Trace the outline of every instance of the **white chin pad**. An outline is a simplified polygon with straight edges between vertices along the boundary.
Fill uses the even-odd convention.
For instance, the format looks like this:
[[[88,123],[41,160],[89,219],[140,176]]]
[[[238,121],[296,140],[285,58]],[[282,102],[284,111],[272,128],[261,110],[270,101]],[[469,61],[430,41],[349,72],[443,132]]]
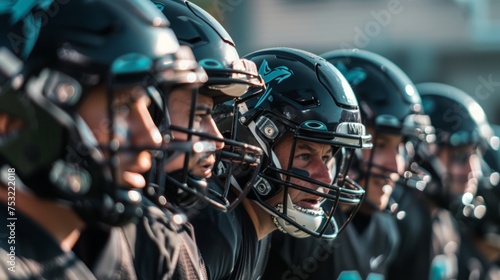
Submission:
[[[319,215],[315,215],[303,212],[294,208],[293,204],[289,196],[287,198],[287,216],[299,224],[311,231],[317,231],[321,224],[323,220],[323,214]],[[273,216],[273,220],[280,231],[287,233],[294,237],[299,238],[303,238],[308,237],[311,235],[299,229],[282,218]],[[283,213],[282,204],[276,206],[277,210]]]

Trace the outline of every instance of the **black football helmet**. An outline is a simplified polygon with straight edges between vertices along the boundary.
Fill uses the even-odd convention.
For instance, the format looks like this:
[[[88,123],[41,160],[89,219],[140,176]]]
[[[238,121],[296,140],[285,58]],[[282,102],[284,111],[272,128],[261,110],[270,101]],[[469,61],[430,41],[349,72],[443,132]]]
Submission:
[[[22,60],[27,58],[34,46],[38,37],[41,27],[50,15],[54,14],[61,4],[57,3],[51,6],[53,0],[35,0],[31,1],[13,0],[3,1],[0,5],[0,26],[2,27],[0,31],[0,47],[5,48]]]
[[[466,162],[471,156],[481,162],[483,153],[488,149],[490,139],[495,135],[482,108],[475,100],[462,90],[446,84],[436,83],[421,83],[416,86],[421,95],[425,112],[429,115],[436,130],[436,150],[444,146],[455,148],[470,145],[476,148],[474,154],[464,154],[456,158],[450,158],[450,161]],[[427,195],[442,207],[455,211],[459,211],[473,201],[477,187],[478,181],[482,180],[480,172],[475,172],[475,176],[470,177],[469,174],[453,175],[449,173],[449,166],[445,166],[438,160],[437,155],[433,153],[422,156],[425,168],[431,172],[435,178],[425,191]],[[467,193],[453,195],[448,186],[454,181],[466,181],[469,186]]]
[[[413,155],[422,143],[432,142],[434,137],[434,129],[431,125],[429,117],[423,113],[420,96],[413,83],[399,67],[389,60],[372,52],[356,49],[342,49],[325,53],[321,56],[334,65],[344,75],[351,86],[359,102],[363,123],[368,127],[372,127],[376,134],[383,133],[401,135],[405,143],[403,149],[406,156],[406,170],[403,174],[399,174],[394,170],[389,170],[372,162],[375,147],[371,152],[370,161],[362,162],[360,154],[355,158],[354,171],[359,172],[357,180],[364,178],[367,183],[369,176],[379,176],[396,182],[396,188],[400,187],[414,189],[423,190],[430,179],[428,173],[420,167],[413,160]],[[393,201],[389,205],[391,212],[395,213],[397,209],[397,203]],[[370,206],[369,202],[365,200],[366,205]],[[370,191],[364,185],[366,192]]]
[[[363,148],[371,148],[370,135],[365,134],[365,127],[361,124],[358,105],[350,87],[336,68],[318,56],[304,51],[288,48],[270,48],[247,54],[245,58],[255,62],[266,84],[266,90],[261,96],[240,100],[235,103],[238,109],[234,128],[232,119],[220,118],[218,124],[222,132],[232,131],[237,140],[260,146],[264,151],[263,164],[258,176],[252,183],[252,189],[248,196],[269,213],[278,229],[295,237],[303,237],[312,236],[328,238],[335,238],[351,219],[352,214],[344,224],[339,226],[333,216],[339,205],[347,204],[356,209],[363,198],[364,190],[346,176],[354,149]],[[328,184],[312,178],[306,170],[293,167],[293,159],[298,140],[331,145],[335,159],[335,165],[331,171],[332,182]],[[318,198],[326,209],[309,209],[292,202],[289,191],[299,191]],[[274,150],[279,142],[286,138],[291,140],[288,163],[282,165]],[[232,173],[235,184],[247,184],[248,178],[246,170],[236,170]],[[282,194],[282,203],[271,205],[268,200]],[[318,189],[306,188],[303,184],[316,185]]]
[[[47,11],[53,0],[37,0],[31,1],[12,0],[0,2],[0,94],[4,91],[11,87],[19,87],[22,83],[22,61],[26,59],[30,53],[37,39],[43,20],[51,11]]]
[[[168,28],[168,21],[151,2],[134,0],[115,1],[95,0],[67,1],[42,28],[37,42],[25,65],[25,75],[28,79],[22,91],[10,91],[0,96],[0,110],[24,121],[24,127],[18,131],[2,136],[0,143],[0,165],[14,167],[18,176],[35,194],[73,206],[75,210],[88,224],[121,225],[129,222],[141,215],[141,193],[126,186],[118,186],[116,181],[118,153],[137,153],[147,150],[158,150],[158,147],[116,145],[117,135],[131,137],[129,130],[115,119],[113,104],[115,89],[125,86],[139,86],[149,90],[152,102],[164,107],[159,91],[153,89],[162,85],[182,82],[203,83],[206,79],[206,74],[197,64],[189,49],[181,49],[172,30]],[[107,89],[108,123],[103,124],[109,132],[109,145],[99,145],[94,135],[78,113],[78,107],[95,85],[105,85]],[[87,19],[92,13],[92,20]]]
[[[260,91],[264,84],[256,69],[255,64],[250,61],[240,58],[233,41],[231,37],[220,23],[207,12],[195,4],[185,0],[152,0],[156,5],[167,17],[171,23],[171,27],[174,31],[181,45],[189,46],[192,50],[200,66],[207,72],[208,80],[200,89],[200,93],[214,97],[216,103],[218,103],[238,97],[252,90]]]
[[[196,5],[188,1],[176,0],[154,0],[153,2],[164,14],[168,18],[180,44],[191,48],[198,63],[207,73],[208,79],[198,90],[198,94],[212,97],[215,104],[241,97],[244,93],[252,96],[259,94],[265,86],[263,81],[257,71],[255,64],[251,61],[240,58],[233,41],[221,24],[205,11]],[[167,193],[167,200],[187,210],[192,206],[196,206],[193,210],[204,205],[195,203],[200,200],[226,212],[232,210],[250,190],[250,184],[244,187],[242,191],[231,191],[229,178],[233,168],[241,168],[257,170],[262,152],[259,148],[230,139],[224,139],[205,133],[188,128],[170,125],[169,130],[182,132],[190,137],[198,136],[202,139],[223,142],[225,148],[221,151],[215,151],[219,162],[214,179],[218,180],[217,186],[207,187],[205,178],[198,177],[189,172],[187,161],[191,158],[186,153],[184,169],[166,174],[166,187],[159,187]]]

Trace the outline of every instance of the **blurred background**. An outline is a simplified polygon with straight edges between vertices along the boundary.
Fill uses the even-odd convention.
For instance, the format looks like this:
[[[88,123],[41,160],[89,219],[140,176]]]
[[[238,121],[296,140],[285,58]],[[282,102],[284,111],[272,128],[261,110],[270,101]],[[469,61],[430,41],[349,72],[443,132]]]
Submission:
[[[491,123],[500,125],[500,0],[494,0],[192,0],[197,4],[207,10],[224,25],[233,38],[241,55],[263,48],[281,46],[298,48],[319,54],[338,48],[357,48],[369,50],[385,56],[401,67],[415,83],[424,82],[441,82],[450,84],[467,92],[481,104],[486,112]]]

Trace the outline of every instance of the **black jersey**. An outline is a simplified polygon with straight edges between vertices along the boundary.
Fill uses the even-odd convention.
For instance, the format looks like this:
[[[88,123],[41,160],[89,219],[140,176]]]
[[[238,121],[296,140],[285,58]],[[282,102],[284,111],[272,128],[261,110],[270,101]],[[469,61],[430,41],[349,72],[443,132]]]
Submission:
[[[98,228],[87,228],[80,233],[80,237],[72,250],[91,270],[97,279],[107,280],[122,279],[137,279],[135,269],[133,263],[131,251],[124,234],[118,226],[106,229]]]
[[[466,235],[461,235],[463,236],[460,249],[459,261],[458,268],[459,268],[458,275],[458,280],[495,280],[500,279],[500,264],[487,260],[481,252],[477,250],[476,245],[473,241],[474,236]]]
[[[458,274],[458,259],[461,243],[460,231],[459,230],[458,225],[452,213],[445,209],[439,209],[433,214],[432,221],[431,257],[429,276],[429,279],[433,280],[446,279],[456,279]]]
[[[364,279],[383,279],[388,265],[395,257],[399,242],[396,226],[392,217],[386,213],[379,212],[369,216],[359,214],[354,218],[365,225],[360,230],[351,222],[337,238],[332,240],[325,240],[312,237],[301,239],[278,233],[273,234],[268,262],[263,279],[347,279],[351,280]],[[344,215],[337,213],[337,220],[341,221],[345,219]]]
[[[458,224],[450,211],[440,208],[430,207],[431,201],[428,197],[417,192],[410,192],[403,200],[399,202],[400,208],[405,210],[406,216],[401,220],[397,220],[398,228],[402,244],[398,253],[398,257],[389,268],[388,279],[393,280],[405,279],[416,280],[424,279],[439,280],[457,279],[458,271],[458,262],[461,240]]]
[[[258,278],[260,273],[257,266],[262,263],[262,259],[267,255],[266,251],[267,247],[265,242],[259,241],[253,224],[244,207],[240,205],[231,212],[227,213],[223,213],[210,206],[204,208],[191,220],[196,233],[198,246],[205,263],[207,271],[208,279],[213,280],[222,279],[249,280]]]
[[[387,276],[387,280],[398,280],[402,279],[409,280],[417,280],[428,279],[431,260],[432,218],[424,196],[420,193],[407,192],[403,200],[399,201],[399,209],[405,212],[405,216],[399,220],[395,218],[400,235],[401,245],[397,254],[397,258],[391,263]]]
[[[2,227],[0,231],[1,236],[0,247],[1,260],[0,269],[0,279],[72,279],[76,280],[85,279],[122,279],[135,279],[131,259],[127,259],[127,247],[122,236],[118,230],[113,230],[110,238],[103,243],[104,247],[98,253],[99,258],[96,262],[84,263],[75,253],[62,251],[59,244],[49,233],[28,217],[22,215],[18,210],[15,214],[15,220],[9,219],[7,206],[2,203],[0,209],[0,218],[7,223],[8,227]]]
[[[196,243],[193,229],[190,223],[176,224],[171,220],[173,214],[165,210],[161,210],[146,200],[147,205],[144,208],[144,217],[136,224],[132,224],[123,228],[134,256],[134,265],[136,268],[139,279],[147,280],[150,279],[174,279],[205,280],[206,276],[205,267],[201,259]]]

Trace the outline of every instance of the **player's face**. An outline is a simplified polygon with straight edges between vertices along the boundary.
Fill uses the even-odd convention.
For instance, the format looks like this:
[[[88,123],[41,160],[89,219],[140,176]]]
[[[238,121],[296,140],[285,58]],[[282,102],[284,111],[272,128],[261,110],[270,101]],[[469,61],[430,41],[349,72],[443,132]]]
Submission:
[[[293,158],[291,158],[292,141],[291,137],[287,137],[276,144],[274,150],[280,162],[282,169],[287,169],[291,159],[293,168],[299,170],[304,175],[308,174],[308,177],[326,184],[330,184],[334,181],[331,171],[335,162],[333,155],[332,147],[329,145],[306,141],[298,139]],[[287,191],[293,203],[304,208],[310,209],[319,210],[322,201],[320,197],[292,188]],[[321,192],[328,192],[324,188],[296,178],[290,178],[291,183]],[[269,204],[274,206],[283,202],[283,194],[279,193],[268,201]]]
[[[373,205],[377,206],[379,210],[384,210],[388,204],[389,198],[395,185],[394,180],[398,178],[398,174],[403,174],[405,163],[403,155],[401,153],[402,137],[394,134],[380,133],[376,135],[373,130],[368,129],[368,132],[374,136],[375,142],[372,150],[362,150],[363,162],[360,168],[368,168],[367,164],[372,156],[372,165],[369,171],[368,182],[366,182],[366,178],[361,178],[359,182],[361,186],[366,187],[366,199]]]
[[[168,106],[172,125],[187,128],[189,127],[189,123],[191,111],[192,93],[192,89],[187,87],[181,87],[175,89],[170,93]],[[211,135],[216,137],[223,138],[213,119],[211,113],[214,105],[211,97],[200,94],[198,93],[195,116],[193,122],[193,130]],[[190,158],[189,163],[190,172],[194,175],[205,178],[211,177],[212,169],[215,162],[215,156],[212,151],[211,153],[203,153],[195,154]],[[166,172],[172,172],[183,168],[184,160],[184,153],[170,162],[166,166]],[[188,138],[188,134],[177,131],[173,131],[173,135],[175,140],[186,141]],[[224,142],[208,141],[212,145],[214,145],[215,150],[219,150],[223,148]],[[191,141],[206,141],[194,135]]]
[[[118,168],[117,176],[116,180],[119,185],[126,185],[137,188],[141,188],[145,186],[145,180],[142,174],[151,168],[151,157],[149,152],[145,151],[122,151],[128,148],[141,147],[159,147],[162,138],[149,113],[148,108],[150,100],[145,91],[140,87],[132,87],[119,89],[114,91],[114,99],[112,103],[113,121],[113,128],[110,127],[108,108],[107,90],[105,86],[100,86],[89,93],[83,101],[79,109],[79,113],[91,130],[96,138],[98,143],[104,146],[109,145],[111,129],[113,129],[114,137],[118,142],[119,146],[117,169]],[[110,155],[105,150],[105,156]]]
[[[469,189],[471,186],[469,180],[477,177],[478,172],[481,170],[479,157],[477,156],[475,148],[473,145],[468,145],[457,147],[452,147],[444,145],[439,147],[438,154],[439,159],[447,171],[447,186],[452,194],[457,195],[462,194],[467,191],[474,191]]]
[[[19,130],[25,125],[23,121],[20,119],[12,116],[12,115],[2,112],[0,112],[0,136],[2,136],[6,135],[10,133],[13,133]]]

